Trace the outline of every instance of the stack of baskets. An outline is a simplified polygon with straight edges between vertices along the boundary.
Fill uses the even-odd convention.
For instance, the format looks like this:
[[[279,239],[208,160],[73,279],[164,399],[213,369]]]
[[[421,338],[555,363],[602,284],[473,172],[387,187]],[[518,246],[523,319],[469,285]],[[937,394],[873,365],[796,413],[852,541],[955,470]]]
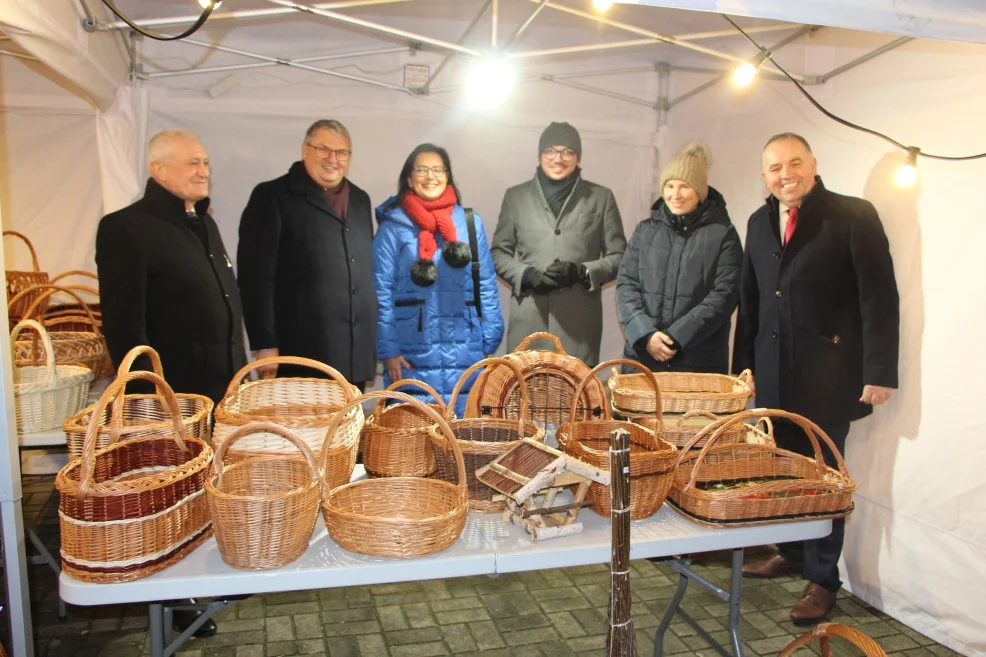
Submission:
[[[362,448],[363,464],[368,475],[378,477],[429,477],[436,471],[436,460],[429,436],[429,429],[434,423],[433,419],[418,409],[418,405],[398,403],[386,406],[386,399],[380,398],[374,411],[363,427]],[[406,387],[417,387],[429,394],[436,402],[429,406],[444,417],[448,413],[439,393],[422,381],[405,379],[393,382],[386,390],[399,390]]]
[[[74,290],[49,284],[44,284],[27,288],[10,300],[8,309],[19,306],[22,299],[32,296],[33,300],[24,313],[27,318],[37,318],[47,329],[55,349],[55,362],[61,365],[78,365],[87,367],[93,371],[95,376],[101,376],[107,355],[106,341],[101,334],[100,325],[85,302]],[[48,305],[50,298],[57,293],[65,293],[74,298],[82,309],[78,313],[85,313],[86,317],[73,316],[68,324],[61,321],[52,322],[43,318],[39,313],[39,309]],[[16,361],[20,364],[37,364],[44,358],[37,340],[22,340],[14,344]]]
[[[30,251],[33,268],[29,271],[6,270],[6,277],[7,299],[12,301],[21,291],[39,284],[46,284],[50,281],[48,273],[41,271],[37,255],[32,243],[26,236],[18,232],[8,230],[1,232],[3,236],[10,236],[17,237],[25,243]],[[17,304],[8,304],[8,315],[11,327],[21,319],[27,317],[26,311],[36,297],[41,295],[39,290],[31,294],[20,297]],[[45,311],[42,306],[40,312]]]
[[[506,508],[505,500],[492,500],[498,493],[475,478],[476,471],[519,444],[524,437],[540,442],[544,442],[545,430],[527,420],[529,397],[523,374],[517,362],[503,358],[490,358],[479,361],[465,371],[458,380],[448,403],[449,423],[464,461],[464,468],[469,497],[469,508],[474,511],[499,512]],[[481,417],[454,419],[451,415],[462,389],[476,371],[499,365],[505,367],[514,375],[519,390],[520,400],[516,419]],[[435,477],[448,482],[459,483],[456,450],[448,442],[443,432],[433,426],[429,431],[436,458]]]

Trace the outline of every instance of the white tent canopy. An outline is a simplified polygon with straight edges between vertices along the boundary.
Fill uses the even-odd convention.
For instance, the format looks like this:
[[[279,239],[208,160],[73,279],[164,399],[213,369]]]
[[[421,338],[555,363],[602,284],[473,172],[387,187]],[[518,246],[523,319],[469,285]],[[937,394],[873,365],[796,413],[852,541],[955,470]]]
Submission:
[[[847,535],[843,576],[852,592],[936,640],[966,654],[986,655],[986,617],[976,594],[986,588],[986,488],[979,470],[986,459],[978,391],[986,388],[986,373],[969,365],[986,361],[979,328],[986,314],[983,295],[964,293],[969,281],[984,281],[986,223],[971,194],[986,174],[986,164],[920,161],[920,186],[906,193],[888,186],[903,151],[826,119],[766,64],[756,85],[739,93],[721,82],[734,65],[758,52],[716,12],[729,13],[830,111],[931,152],[960,155],[986,149],[986,131],[976,110],[986,102],[986,48],[954,41],[986,42],[986,12],[976,0],[678,0],[629,2],[599,18],[588,0],[342,0],[318,3],[313,15],[280,0],[240,0],[223,8],[196,34],[183,42],[134,41],[95,0],[9,0],[0,6],[1,50],[16,56],[0,58],[0,208],[4,227],[26,232],[34,239],[44,270],[93,269],[94,233],[99,217],[139,197],[146,174],[140,157],[148,135],[169,126],[190,129],[200,134],[213,160],[213,205],[227,248],[235,253],[239,215],[254,184],[282,174],[298,156],[303,130],[318,117],[342,119],[355,138],[351,176],[378,204],[394,192],[399,165],[417,142],[433,141],[449,148],[460,189],[492,232],[504,189],[533,175],[538,134],[550,120],[569,120],[583,133],[585,177],[614,189],[628,234],[648,211],[661,163],[681,144],[698,137],[710,143],[714,159],[710,182],[724,194],[740,234],[765,193],[759,177],[759,151],[767,136],[788,129],[805,135],[813,145],[827,187],[873,201],[890,235],[902,300],[901,391],[870,419],[855,424],[848,448],[848,464],[860,487]],[[474,56],[489,51],[494,39],[520,70],[516,90],[499,110],[469,110],[462,89]],[[3,365],[8,450],[0,456],[0,497],[7,546],[18,525],[20,496],[9,367]],[[134,19],[183,18],[186,26],[199,8],[192,0],[121,0],[117,3]],[[623,341],[610,288],[607,292],[603,356],[617,356]],[[430,94],[410,93],[403,86],[406,64],[430,66]],[[9,269],[26,266],[26,254],[12,243],[6,252]],[[102,29],[84,30],[85,5]],[[180,31],[179,23],[156,21],[153,30]]]

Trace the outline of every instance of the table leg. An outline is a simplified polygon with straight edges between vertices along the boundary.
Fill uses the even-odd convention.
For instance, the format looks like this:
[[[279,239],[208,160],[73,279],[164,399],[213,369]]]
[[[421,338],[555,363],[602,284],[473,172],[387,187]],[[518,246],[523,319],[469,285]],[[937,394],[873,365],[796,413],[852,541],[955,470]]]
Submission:
[[[728,623],[735,657],[743,657],[743,652],[739,627],[743,558],[743,549],[739,548],[732,551],[731,568],[731,578],[729,600],[729,618]]]
[[[663,651],[663,642],[666,631],[675,615],[679,610],[680,604],[685,594],[688,583],[688,577],[680,573],[678,586],[656,631],[655,636],[654,657],[662,657]]]
[[[60,562],[54,558],[54,557],[41,540],[33,527],[29,527],[27,530],[28,537],[33,546],[38,550],[42,563],[46,564],[53,570],[56,575],[56,579],[61,574]],[[58,600],[58,618],[61,622],[67,618],[67,610],[64,602],[59,595]]]
[[[163,631],[164,623],[164,618],[163,605],[159,602],[149,604],[149,620],[151,651],[151,657],[164,657],[164,648],[165,644]]]

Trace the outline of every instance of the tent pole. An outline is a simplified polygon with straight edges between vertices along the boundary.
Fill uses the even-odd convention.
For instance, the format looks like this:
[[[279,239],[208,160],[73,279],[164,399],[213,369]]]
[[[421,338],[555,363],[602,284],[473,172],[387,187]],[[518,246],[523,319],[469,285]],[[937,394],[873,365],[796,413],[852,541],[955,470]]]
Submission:
[[[504,46],[509,46],[516,42],[521,36],[530,26],[538,15],[548,3],[548,0],[540,0],[538,5],[527,18],[516,30],[506,42]]]
[[[901,37],[851,61],[824,74],[818,76],[817,83],[825,83],[830,79],[866,62],[893,49],[912,41],[916,37]]]
[[[674,35],[675,39],[681,41],[691,41],[734,36],[738,33],[732,29],[724,29],[724,30],[701,32],[688,34]],[[773,25],[743,28],[749,34],[762,33],[778,31],[784,31],[792,29],[793,25],[788,23],[787,24]]]
[[[498,34],[499,12],[499,0],[492,0],[491,11],[491,49],[495,50],[498,45]]]
[[[262,62],[187,69],[176,71],[167,71],[143,74],[142,79],[152,79],[196,74],[234,71],[269,67],[279,65],[281,61],[274,62]],[[410,51],[409,47],[403,46],[368,50],[349,53],[341,53],[330,55],[322,55],[288,60],[294,63],[307,63],[320,61],[355,58],[365,56],[405,52]]]
[[[523,59],[556,55],[594,51],[610,50],[614,49],[639,46],[652,45],[656,43],[654,39],[649,38],[605,43],[588,44],[582,45],[530,51],[509,53],[509,57],[514,58],[523,58]]]
[[[491,5],[492,0],[487,0],[483,5],[457,41],[460,44],[464,42],[485,13],[487,8]],[[444,69],[450,61],[454,58],[454,54],[447,54],[442,60],[430,76],[428,81],[423,90],[424,95],[430,93],[433,82]]]

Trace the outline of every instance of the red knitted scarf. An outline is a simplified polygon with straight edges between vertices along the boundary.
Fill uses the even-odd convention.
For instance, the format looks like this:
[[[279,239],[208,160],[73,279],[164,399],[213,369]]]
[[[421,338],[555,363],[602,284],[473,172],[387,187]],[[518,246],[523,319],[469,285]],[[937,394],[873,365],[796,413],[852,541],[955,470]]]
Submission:
[[[422,198],[410,191],[404,194],[401,201],[401,206],[416,225],[421,229],[418,238],[418,253],[420,259],[431,261],[437,249],[437,243],[435,237],[436,230],[448,243],[456,242],[456,229],[451,217],[456,201],[456,193],[452,185],[448,185],[441,196],[437,199],[429,201]]]

